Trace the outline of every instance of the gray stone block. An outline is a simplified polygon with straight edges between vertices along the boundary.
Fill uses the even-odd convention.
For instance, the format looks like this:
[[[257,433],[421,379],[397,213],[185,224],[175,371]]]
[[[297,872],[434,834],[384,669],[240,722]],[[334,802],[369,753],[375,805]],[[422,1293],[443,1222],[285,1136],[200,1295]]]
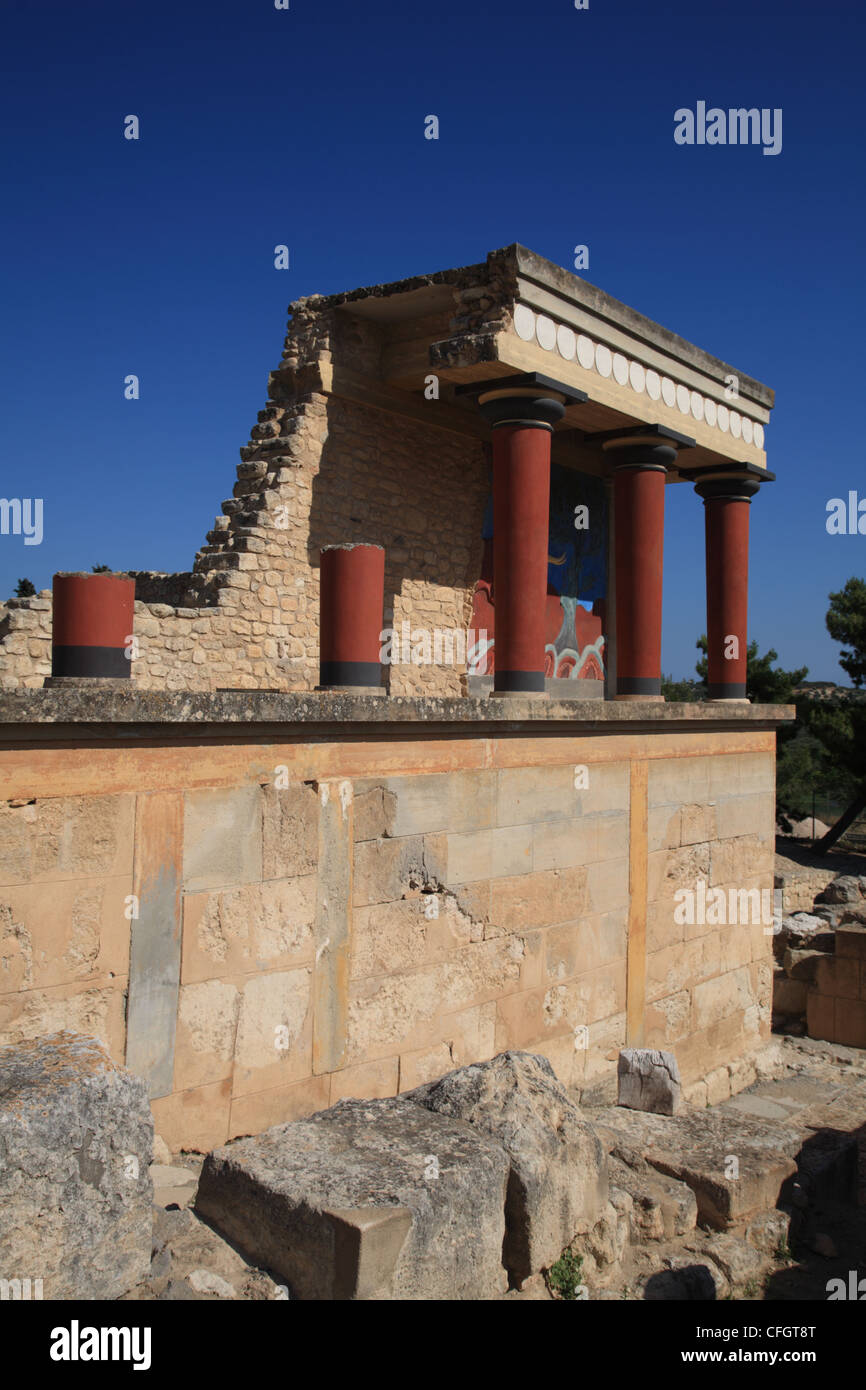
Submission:
[[[195,892],[210,888],[261,880],[263,859],[263,800],[261,788],[256,786],[188,791],[185,798],[183,877],[186,892]]]
[[[469,1126],[432,1113],[403,1098],[372,1101],[346,1100],[305,1120],[276,1127],[255,1138],[240,1140],[209,1153],[201,1174],[195,1209],[258,1265],[268,1268],[289,1286],[292,1298],[307,1300],[485,1300],[497,1298],[507,1285],[501,1260],[509,1160],[501,1147]]]
[[[618,1062],[618,1104],[632,1109],[664,1115],[675,1115],[680,1108],[681,1098],[680,1078],[676,1059],[672,1053],[651,1049],[626,1048],[620,1052]]]
[[[607,1200],[606,1153],[594,1129],[568,1097],[546,1058],[526,1053],[506,1052],[489,1061],[461,1068],[434,1082],[406,1093],[405,1098],[447,1117],[465,1122],[495,1140],[509,1155],[510,1170],[506,1208],[506,1230],[503,1259],[513,1283],[522,1283],[530,1275],[553,1264],[576,1235],[594,1226]]]
[[[0,1049],[0,1279],[42,1278],[45,1299],[116,1299],[146,1276],[150,1265],[153,1186],[148,1170],[154,1130],[145,1082],[114,1063],[101,1043],[89,1037],[64,1032]]]

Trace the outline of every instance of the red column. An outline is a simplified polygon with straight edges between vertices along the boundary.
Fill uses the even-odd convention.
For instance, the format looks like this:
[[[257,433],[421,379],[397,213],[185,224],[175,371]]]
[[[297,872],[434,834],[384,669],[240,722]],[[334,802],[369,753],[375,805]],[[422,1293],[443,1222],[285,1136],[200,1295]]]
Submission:
[[[53,578],[52,653],[52,678],[90,679],[94,678],[129,679],[132,674],[128,640],[133,633],[135,580],[127,576],[114,574],[58,573]]]
[[[533,693],[544,692],[545,615],[549,542],[550,432],[544,429],[515,424],[493,430],[494,560],[494,599],[496,619],[494,690]]]
[[[521,389],[501,388],[479,396],[480,409],[492,425],[494,524],[493,555],[493,600],[495,611],[495,650],[494,695],[543,695],[545,690],[544,661],[549,532],[550,465],[552,425],[564,415],[566,395],[542,384]]]
[[[384,572],[385,552],[381,546],[366,544],[348,544],[323,548],[320,555],[320,686],[324,688],[379,688],[381,684],[380,658],[384,595]]]
[[[728,478],[696,483],[696,491],[704,498],[705,514],[708,664],[708,698],[713,699],[746,699],[748,603],[748,564],[750,500],[760,485],[751,479]]]
[[[618,450],[614,476],[614,494],[616,621],[616,690],[618,699],[661,699],[661,652],[665,482],[667,469],[676,457],[676,449],[666,445],[638,445]]]

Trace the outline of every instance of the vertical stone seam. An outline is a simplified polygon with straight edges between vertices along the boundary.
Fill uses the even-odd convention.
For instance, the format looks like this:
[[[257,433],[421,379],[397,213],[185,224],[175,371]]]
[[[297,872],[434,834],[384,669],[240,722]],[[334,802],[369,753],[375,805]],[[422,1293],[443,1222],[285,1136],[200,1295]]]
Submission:
[[[644,1044],[647,963],[646,952],[646,926],[648,882],[648,761],[642,760],[630,763],[629,814],[629,901],[627,959],[626,1046],[641,1048]]]

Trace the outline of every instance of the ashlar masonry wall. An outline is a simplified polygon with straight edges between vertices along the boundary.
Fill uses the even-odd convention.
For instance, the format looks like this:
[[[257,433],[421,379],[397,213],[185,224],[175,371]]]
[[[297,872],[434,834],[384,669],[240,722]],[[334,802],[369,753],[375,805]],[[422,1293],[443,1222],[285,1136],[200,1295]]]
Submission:
[[[675,893],[701,879],[726,889],[773,889],[773,734],[754,709],[740,727],[660,710],[654,721],[616,711],[592,725],[531,715],[520,701],[498,722],[467,723],[467,705],[481,721],[483,701],[423,702],[396,722],[381,708],[372,724],[314,722],[297,696],[293,721],[262,725],[262,697],[224,696],[204,728],[189,725],[202,712],[188,706],[180,723],[153,722],[169,697],[140,696],[136,724],[79,737],[32,724],[4,730],[0,819],[0,1044],[67,1027],[100,1036],[115,1056],[148,1078],[157,1128],[171,1145],[203,1148],[324,1107],[343,1096],[388,1096],[463,1064],[515,1047],[547,1055],[562,1082],[579,1090],[613,1084],[618,1050],[627,1042],[674,1050],[692,1100],[717,1099],[754,1079],[753,1057],[770,1034],[771,936],[761,921],[709,926],[676,922]]]

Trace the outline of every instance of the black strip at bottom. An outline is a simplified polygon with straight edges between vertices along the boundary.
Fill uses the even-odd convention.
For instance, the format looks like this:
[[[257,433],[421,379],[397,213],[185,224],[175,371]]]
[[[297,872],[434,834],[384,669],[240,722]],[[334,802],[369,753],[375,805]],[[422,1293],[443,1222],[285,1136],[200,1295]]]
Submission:
[[[617,695],[661,695],[661,678],[625,677],[617,677]]]
[[[534,693],[545,693],[545,679],[543,671],[504,671],[494,669],[494,691],[500,691]]]
[[[324,686],[344,686],[350,688],[356,686],[379,686],[381,682],[381,666],[378,662],[334,661],[321,661],[320,666],[320,674],[319,685]]]
[[[131,677],[132,660],[127,658],[125,647],[77,646],[53,646],[52,651],[52,677],[96,677],[122,679]]]
[[[726,683],[708,684],[708,699],[746,699],[746,683]]]

